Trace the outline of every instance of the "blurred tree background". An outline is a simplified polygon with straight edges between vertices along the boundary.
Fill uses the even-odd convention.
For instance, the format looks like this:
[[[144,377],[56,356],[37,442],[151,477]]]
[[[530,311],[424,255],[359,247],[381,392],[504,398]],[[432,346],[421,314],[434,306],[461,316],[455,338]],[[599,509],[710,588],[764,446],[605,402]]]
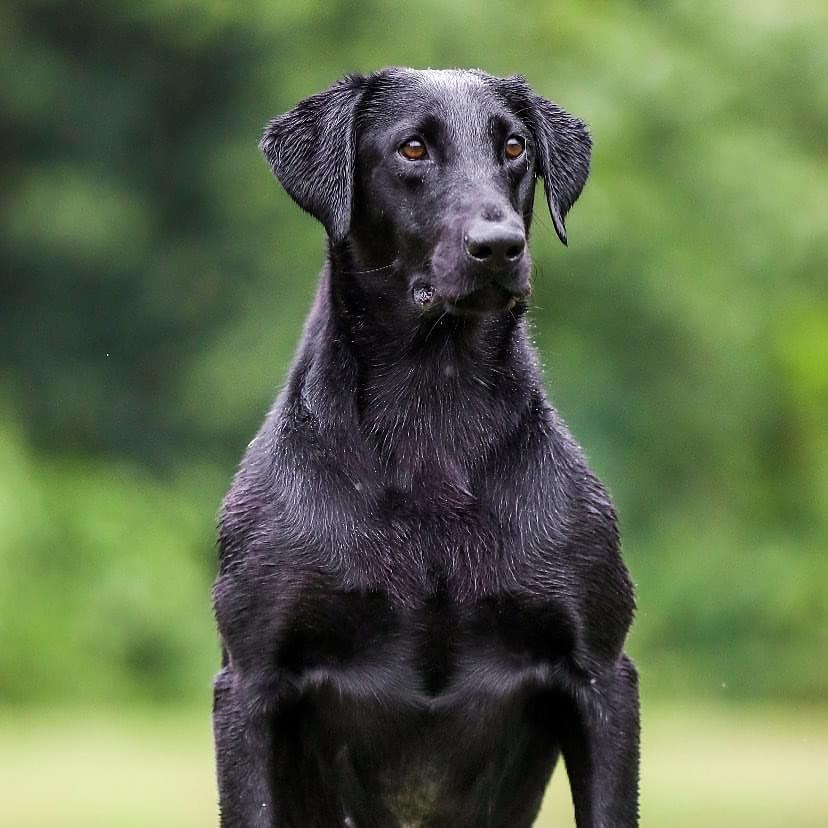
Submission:
[[[569,220],[570,247],[559,247],[539,197],[533,243],[537,270],[533,321],[552,397],[617,500],[640,609],[630,646],[642,673],[645,699],[681,695],[739,698],[824,699],[828,684],[828,54],[828,6],[815,2],[585,2],[530,0],[511,8],[463,0],[402,4],[309,0],[76,2],[5,0],[0,9],[0,242],[0,703],[194,701],[206,707],[218,653],[208,596],[214,569],[214,515],[237,462],[285,375],[323,260],[323,231],[275,185],[255,146],[264,121],[349,71],[370,71],[384,65],[479,66],[495,74],[524,73],[534,88],[587,120],[596,139],[592,178]]]

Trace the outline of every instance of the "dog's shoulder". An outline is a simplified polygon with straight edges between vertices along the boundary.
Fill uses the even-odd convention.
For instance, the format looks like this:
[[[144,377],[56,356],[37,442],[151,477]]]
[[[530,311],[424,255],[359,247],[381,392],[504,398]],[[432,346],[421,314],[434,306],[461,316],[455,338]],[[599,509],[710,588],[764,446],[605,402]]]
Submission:
[[[263,538],[265,531],[281,525],[293,511],[307,506],[297,502],[306,486],[310,470],[319,463],[319,455],[328,450],[312,415],[302,403],[300,396],[286,388],[279,396],[255,437],[248,445],[219,512],[219,553],[222,564],[228,563]],[[313,514],[304,510],[303,515],[309,519]],[[329,458],[331,466],[335,466],[335,458]]]
[[[541,395],[535,406],[530,419],[502,459],[500,473],[491,478],[492,496],[501,513],[504,543],[510,547],[511,571],[515,572],[515,590],[528,603],[549,601],[569,607],[578,620],[587,652],[615,652],[632,620],[634,601],[632,584],[622,559],[615,507],[606,488],[590,468],[583,452],[555,408]]]
[[[584,453],[560,415],[543,393],[539,392],[533,398],[523,423],[501,447],[487,470],[487,483],[493,500],[505,517],[534,523],[540,532],[557,548],[593,538],[597,545],[613,547],[619,543],[615,508],[607,489],[590,467]]]

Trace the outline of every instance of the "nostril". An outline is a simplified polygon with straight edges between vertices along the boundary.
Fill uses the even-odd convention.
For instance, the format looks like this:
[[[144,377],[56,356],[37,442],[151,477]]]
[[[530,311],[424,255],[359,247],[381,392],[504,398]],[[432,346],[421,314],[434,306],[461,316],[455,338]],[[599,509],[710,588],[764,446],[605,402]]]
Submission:
[[[507,248],[506,252],[506,256],[508,259],[513,261],[517,259],[522,255],[524,248],[524,244],[520,243],[521,244],[515,244]]]
[[[466,240],[466,249],[470,256],[481,261],[483,261],[491,257],[492,253],[492,249],[489,245],[467,237]]]

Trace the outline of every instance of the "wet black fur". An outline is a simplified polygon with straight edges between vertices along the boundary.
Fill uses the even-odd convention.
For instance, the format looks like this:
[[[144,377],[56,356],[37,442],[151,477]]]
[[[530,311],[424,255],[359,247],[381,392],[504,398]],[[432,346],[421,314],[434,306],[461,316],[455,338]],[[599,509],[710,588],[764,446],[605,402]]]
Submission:
[[[222,508],[215,606],[223,648],[223,667],[215,682],[214,724],[222,821],[224,827],[517,828],[532,825],[559,753],[567,764],[578,826],[637,826],[638,704],[636,672],[622,649],[633,611],[632,587],[620,555],[613,505],[546,396],[524,320],[530,269],[528,252],[496,268],[469,255],[469,236],[509,229],[528,234],[536,175],[542,177],[555,228],[565,241],[564,217],[586,183],[590,139],[582,122],[532,92],[521,78],[498,79],[480,72],[420,72],[398,69],[346,78],[270,123],[260,144],[276,176],[295,200],[324,224],[331,240],[319,290],[285,388],[247,451]],[[396,151],[413,134],[426,143],[429,158],[409,162]],[[515,161],[503,156],[504,141],[514,133],[526,140],[526,151]]]

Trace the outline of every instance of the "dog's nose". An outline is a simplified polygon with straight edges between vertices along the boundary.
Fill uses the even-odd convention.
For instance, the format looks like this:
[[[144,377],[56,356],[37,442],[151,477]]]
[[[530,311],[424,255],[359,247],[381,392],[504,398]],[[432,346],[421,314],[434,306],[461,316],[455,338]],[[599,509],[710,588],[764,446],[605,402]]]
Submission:
[[[525,233],[522,227],[515,222],[491,221],[477,219],[470,225],[464,238],[465,250],[472,259],[493,268],[510,266],[516,264],[524,254],[526,243]]]

